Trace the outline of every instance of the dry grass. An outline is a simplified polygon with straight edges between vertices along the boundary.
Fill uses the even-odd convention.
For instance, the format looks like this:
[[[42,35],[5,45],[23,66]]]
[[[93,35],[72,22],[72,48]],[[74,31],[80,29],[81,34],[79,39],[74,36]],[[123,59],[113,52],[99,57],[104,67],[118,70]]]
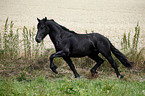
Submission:
[[[24,58],[14,59],[16,60],[11,60],[1,61],[0,66],[0,75],[3,77],[8,77],[15,78],[19,81],[25,80],[27,81],[32,80],[39,76],[43,75],[48,78],[50,79],[53,78],[61,78],[67,76],[71,77],[69,78],[74,78],[74,76],[68,65],[61,59],[60,58],[56,58],[54,61],[58,67],[57,71],[58,69],[59,74],[57,74],[53,73],[49,67],[49,61],[47,57],[48,56],[46,56],[36,59],[29,60]],[[144,81],[145,79],[145,66],[140,66],[134,67],[134,68],[129,70],[121,65],[122,64],[118,64],[119,68],[119,69],[121,72],[121,74],[126,75],[126,76],[129,80],[134,79],[132,80]],[[78,72],[81,76],[82,77],[90,79],[93,79],[94,77],[91,77],[91,75],[90,70],[95,63],[94,63],[89,59],[83,58],[82,61],[79,61],[79,58],[77,63],[75,63],[77,59],[73,60],[75,64],[76,68]],[[97,71],[98,71],[98,75],[96,75],[95,78],[105,78],[103,77],[117,78],[114,72],[114,70],[107,61],[106,63],[99,67]],[[82,65],[83,63],[83,67]],[[89,63],[90,62],[92,63]],[[144,63],[145,65],[145,62]]]

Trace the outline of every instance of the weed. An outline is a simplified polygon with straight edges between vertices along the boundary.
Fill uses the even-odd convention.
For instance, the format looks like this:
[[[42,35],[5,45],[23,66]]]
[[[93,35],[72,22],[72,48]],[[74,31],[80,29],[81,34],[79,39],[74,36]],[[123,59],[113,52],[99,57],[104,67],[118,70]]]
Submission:
[[[135,62],[137,68],[137,66],[142,66],[144,63],[144,58],[143,54],[145,50],[145,48],[143,48],[140,50],[138,50],[139,41],[140,31],[140,27],[138,22],[136,28],[135,26],[135,31],[132,42],[131,41],[130,34],[131,32],[128,33],[128,37],[124,32],[124,35],[121,42],[122,50],[124,50],[124,51],[130,60]]]
[[[36,43],[34,37],[35,39],[35,35],[34,33],[35,29],[33,26],[33,29],[29,29],[25,26],[22,28],[18,28],[15,30],[13,29],[14,25],[14,23],[12,20],[9,24],[9,18],[7,18],[4,26],[4,30],[0,34],[0,58],[1,60],[8,59],[14,59],[18,58],[23,57],[31,59],[36,58],[43,55],[43,51],[45,50],[43,41],[41,44]],[[21,35],[24,38],[20,38]],[[23,48],[23,52],[22,50]]]
[[[18,81],[21,81],[26,80],[26,72],[24,70],[22,73],[21,72],[17,78]]]

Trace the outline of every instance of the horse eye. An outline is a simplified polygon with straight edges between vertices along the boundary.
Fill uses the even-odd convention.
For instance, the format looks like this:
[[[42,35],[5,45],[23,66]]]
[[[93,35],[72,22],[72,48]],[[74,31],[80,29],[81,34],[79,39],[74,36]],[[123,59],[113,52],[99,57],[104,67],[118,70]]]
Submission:
[[[43,29],[44,27],[45,26],[41,26],[40,29]]]

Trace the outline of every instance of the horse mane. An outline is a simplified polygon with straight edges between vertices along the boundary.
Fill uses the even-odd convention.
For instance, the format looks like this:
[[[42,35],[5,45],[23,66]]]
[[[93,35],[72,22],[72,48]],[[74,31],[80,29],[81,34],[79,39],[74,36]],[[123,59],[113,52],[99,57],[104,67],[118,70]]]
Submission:
[[[70,30],[64,26],[61,25],[56,22],[52,19],[49,21],[52,21],[62,28],[63,30],[73,33],[78,34],[76,33],[75,32]]]

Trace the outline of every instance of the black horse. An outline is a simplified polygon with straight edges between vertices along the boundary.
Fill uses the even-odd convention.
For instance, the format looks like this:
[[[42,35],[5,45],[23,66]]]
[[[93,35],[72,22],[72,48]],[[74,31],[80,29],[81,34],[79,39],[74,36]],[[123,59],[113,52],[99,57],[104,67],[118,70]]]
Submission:
[[[115,60],[112,58],[111,53],[112,52],[120,61],[123,65],[127,67],[131,67],[132,64],[126,58],[119,50],[117,50],[107,38],[97,33],[85,34],[78,34],[73,31],[71,31],[65,27],[57,23],[53,20],[51,19],[49,20],[48,21],[46,17],[45,18],[41,20],[37,18],[38,22],[37,28],[38,30],[36,37],[36,42],[40,43],[47,35],[49,35],[51,40],[53,43],[55,47],[56,51],[56,53],[52,54],[50,57],[50,66],[51,70],[57,74],[58,72],[56,71],[57,67],[58,66],[54,65],[53,60],[55,57],[62,57],[66,62],[69,66],[70,68],[73,72],[75,76],[75,78],[79,77],[79,75],[76,70],[74,65],[71,60],[70,57],[82,57],[87,56],[95,61],[96,61],[97,64],[90,70],[93,77],[96,72],[97,68],[105,61],[97,55],[100,53],[109,61],[109,62],[115,70],[117,77],[123,78],[123,77],[118,70]]]

